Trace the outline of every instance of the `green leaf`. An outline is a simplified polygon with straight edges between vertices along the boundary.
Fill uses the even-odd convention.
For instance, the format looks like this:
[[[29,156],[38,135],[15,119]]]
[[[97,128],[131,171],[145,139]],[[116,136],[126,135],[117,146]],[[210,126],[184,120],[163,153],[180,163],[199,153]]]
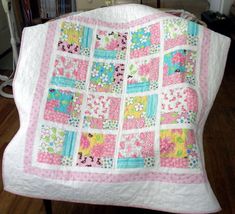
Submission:
[[[45,136],[44,139],[47,143],[48,142],[50,141],[50,137],[49,136]]]
[[[134,65],[132,63],[129,68],[131,71],[134,67]]]
[[[193,145],[192,144],[190,144],[186,146],[188,147],[186,148],[192,149]]]
[[[178,143],[181,143],[179,144],[184,143],[183,139],[181,137],[177,137],[177,139],[176,139]]]
[[[183,153],[183,152],[184,151],[180,150],[178,151],[177,152],[177,157],[181,157]]]
[[[130,74],[132,75],[136,73],[137,73],[137,69],[135,69],[131,71]]]
[[[107,37],[105,37],[105,42],[109,42],[109,38]]]
[[[50,147],[46,149],[48,150],[47,151],[50,153],[54,153],[54,149]]]
[[[61,136],[64,136],[64,132],[59,132],[57,133]]]
[[[56,139],[56,135],[52,135],[51,138],[51,139],[55,141]]]

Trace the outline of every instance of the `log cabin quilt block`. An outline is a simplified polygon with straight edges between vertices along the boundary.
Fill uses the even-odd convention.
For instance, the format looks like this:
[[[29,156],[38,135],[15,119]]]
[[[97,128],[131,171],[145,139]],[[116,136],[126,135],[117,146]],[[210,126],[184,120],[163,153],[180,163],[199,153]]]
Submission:
[[[130,58],[139,58],[139,57],[158,53],[160,50],[160,25],[159,23],[155,23],[155,24],[140,28],[137,29],[131,32],[131,35]]]
[[[81,106],[83,98],[83,95],[79,93],[75,93],[70,91],[51,88],[50,88],[48,92],[44,115],[44,119],[48,121],[52,121],[58,123],[71,125],[77,127],[80,120]]]
[[[86,76],[88,68],[88,61],[84,60],[80,60],[75,58],[60,56],[59,54],[56,58],[54,66],[53,75],[51,79],[51,84],[57,86],[67,87],[81,89],[79,90],[84,90],[85,88]]]
[[[89,56],[90,54],[90,49],[92,38],[93,30],[90,28],[76,23],[66,22],[66,21],[61,24],[60,33],[58,44],[58,50],[69,53],[73,53],[78,54],[85,56]]]
[[[161,130],[160,135],[160,165],[163,167],[184,168],[199,168],[199,153],[197,145],[195,143],[195,138],[193,130],[187,129],[167,129],[165,130]]]
[[[76,134],[75,132],[48,126],[42,125],[41,130],[41,134],[40,141],[39,150],[37,158],[38,162],[43,163],[45,163],[55,165],[71,166],[72,164],[73,159],[73,155],[76,139]]]
[[[195,90],[191,88],[177,88],[173,89],[163,90],[162,94],[161,115],[161,124],[196,124],[197,115],[198,111],[198,96]]]
[[[199,37],[199,30],[198,26],[199,25],[194,22],[182,19],[176,18],[175,19],[167,20],[164,21],[164,39],[165,37],[164,44],[165,50],[167,50],[173,48],[173,47],[183,45],[196,46],[198,45]]]
[[[157,110],[158,95],[156,94],[151,94],[153,95],[143,96],[131,96],[126,98],[125,103],[124,116],[123,125],[123,129],[130,129],[141,128],[150,127],[155,125]]]
[[[159,64],[159,58],[154,58],[146,60],[141,60],[139,59],[135,61],[131,61],[131,62],[128,68],[127,85],[127,90],[126,88],[127,93],[143,92],[156,90],[158,88],[158,84]]]
[[[87,108],[84,113],[83,127],[85,128],[106,129],[118,129],[119,124],[119,120],[120,106],[121,99],[116,97],[104,96],[89,94],[87,98]]]
[[[111,31],[101,30],[97,30],[96,35],[95,48],[94,52],[94,56],[95,58],[108,59],[119,59],[124,60],[126,56],[127,42],[127,37],[128,33],[126,32]]]
[[[140,133],[126,134],[121,137],[121,141],[120,142],[118,155],[117,166],[119,168],[139,168],[150,167],[154,167],[155,163],[155,160],[154,155],[155,157],[154,148],[154,132],[142,132]]]
[[[124,64],[105,63],[103,62],[94,62],[92,66],[89,89],[93,92],[107,92],[120,93],[122,92],[122,88],[123,78],[125,68]]]
[[[82,133],[81,138],[81,143],[79,147],[77,160],[77,164],[75,165],[82,167],[95,167],[108,168],[112,168],[113,166],[113,162],[115,150],[116,140],[116,135],[109,134],[93,133]]]

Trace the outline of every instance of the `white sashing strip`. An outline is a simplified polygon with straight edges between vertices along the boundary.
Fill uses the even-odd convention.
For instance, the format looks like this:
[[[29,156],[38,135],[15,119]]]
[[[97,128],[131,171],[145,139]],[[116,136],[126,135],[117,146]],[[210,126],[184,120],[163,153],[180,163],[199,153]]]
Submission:
[[[158,102],[156,118],[156,122],[155,129],[156,129],[155,134],[154,146],[155,160],[155,168],[158,169],[160,168],[160,133],[161,123],[160,125],[161,117],[161,104],[162,97],[161,99],[162,94],[163,76],[164,58],[164,31],[163,20],[160,24],[160,55],[161,57],[159,63],[159,67],[158,88]]]
[[[130,57],[130,48],[131,36],[131,32],[130,30],[126,32],[128,32],[127,39],[126,59],[125,65],[125,69],[123,77],[122,96],[120,106],[120,113],[119,118],[120,118],[119,122],[119,126],[118,128],[119,132],[118,134],[115,148],[115,152],[113,162],[113,169],[117,169],[118,155],[120,142],[121,142],[122,133],[122,129],[124,120],[125,102],[126,97],[127,83],[128,68]]]

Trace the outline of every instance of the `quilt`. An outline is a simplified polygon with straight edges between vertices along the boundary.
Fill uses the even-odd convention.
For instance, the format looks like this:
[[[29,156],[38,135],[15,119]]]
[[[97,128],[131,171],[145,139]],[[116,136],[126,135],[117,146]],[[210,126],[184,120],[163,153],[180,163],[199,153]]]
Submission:
[[[180,213],[208,213],[220,211],[220,206],[212,191],[206,175],[203,150],[203,128],[222,79],[230,42],[228,38],[195,23],[146,6],[131,4],[104,8],[65,17],[43,24],[24,29],[19,60],[14,81],[14,96],[20,116],[20,129],[5,150],[3,162],[3,177],[5,190],[13,193],[31,197],[78,202],[83,203],[138,207]]]

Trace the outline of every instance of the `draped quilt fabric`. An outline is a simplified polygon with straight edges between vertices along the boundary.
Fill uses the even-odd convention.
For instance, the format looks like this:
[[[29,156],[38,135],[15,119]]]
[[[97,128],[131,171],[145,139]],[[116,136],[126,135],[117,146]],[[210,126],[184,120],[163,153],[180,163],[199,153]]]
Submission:
[[[205,122],[221,82],[230,41],[229,39],[197,24],[168,14],[146,6],[136,5],[126,5],[99,9],[58,19],[42,25],[26,28],[23,34],[20,56],[14,81],[14,95],[20,118],[20,129],[4,152],[3,169],[4,187],[6,191],[31,197],[97,204],[104,204],[137,207],[181,213],[202,213],[219,211],[220,207],[209,185],[205,170],[202,135]]]

